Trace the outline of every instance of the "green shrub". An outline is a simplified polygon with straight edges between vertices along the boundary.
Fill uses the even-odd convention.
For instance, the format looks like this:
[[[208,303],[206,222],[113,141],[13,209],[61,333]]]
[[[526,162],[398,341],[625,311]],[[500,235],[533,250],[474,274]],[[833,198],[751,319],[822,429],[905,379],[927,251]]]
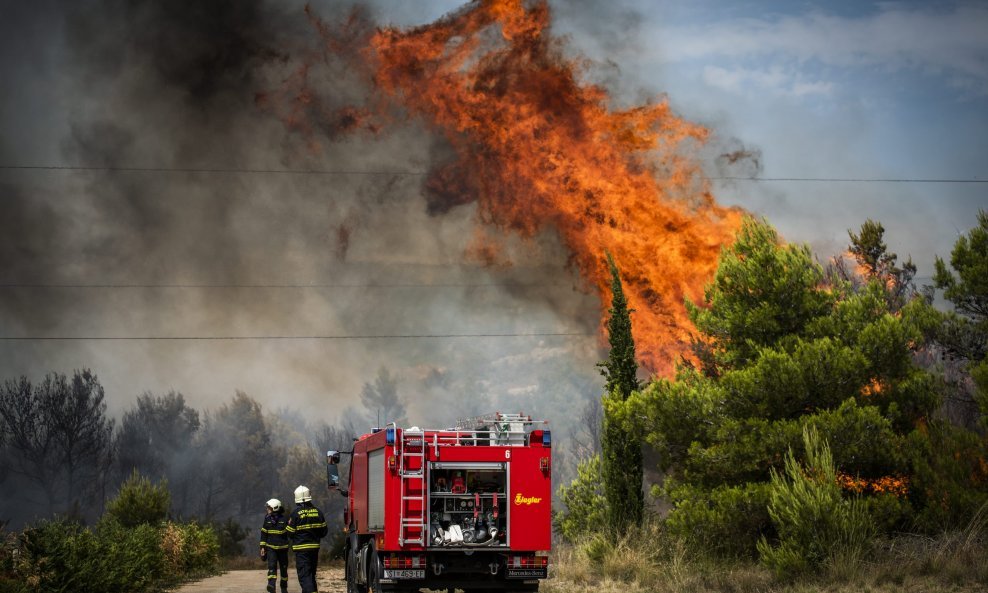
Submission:
[[[579,548],[580,552],[584,555],[591,565],[598,567],[602,565],[609,555],[613,553],[615,545],[611,538],[601,533],[595,533],[586,538]]]
[[[165,481],[155,486],[148,478],[141,475],[135,470],[131,475],[122,485],[118,496],[107,505],[107,514],[125,527],[133,527],[143,524],[147,524],[157,526],[165,520],[171,503],[171,497]]]
[[[99,593],[114,592],[141,593],[160,590],[161,586],[180,579],[212,572],[217,568],[219,543],[214,531],[210,528],[191,523],[182,525],[171,523],[161,527],[144,524],[126,528],[113,517],[106,516],[91,530],[66,519],[47,521],[27,530],[21,535],[22,553],[14,572],[18,581],[26,584],[29,591],[43,593]],[[15,586],[7,586],[0,577],[0,592],[20,592]]]
[[[92,561],[93,569],[101,571],[101,575],[91,574],[92,582],[101,584],[99,588],[94,587],[92,591],[138,591],[153,590],[165,577],[164,555],[161,548],[160,529],[157,525],[141,524],[131,527],[124,526],[111,517],[106,517],[96,526],[95,533],[98,542],[97,549],[99,557]]]
[[[4,530],[5,525],[0,525],[0,593],[30,593],[31,590],[20,576],[16,574],[17,566],[16,560],[17,556],[18,543],[16,534],[9,533]]]
[[[844,500],[836,478],[836,472],[828,443],[820,438],[814,426],[803,430],[803,439],[806,456],[805,468],[798,463],[790,449],[785,458],[785,477],[772,469],[768,511],[778,533],[779,544],[773,547],[763,535],[756,546],[763,562],[781,576],[788,576],[829,564],[843,571],[851,569],[859,563],[868,549],[875,532],[873,521],[861,499]]]
[[[911,433],[908,438],[907,446],[913,462],[913,472],[910,493],[910,501],[918,510],[913,520],[914,529],[929,534],[964,528],[967,522],[988,499],[988,461],[988,439],[942,421],[935,420]]]
[[[902,525],[906,523],[908,518],[912,517],[914,512],[912,507],[907,498],[900,497],[890,493],[885,493],[865,497],[860,499],[873,521],[876,528],[876,532],[884,534],[893,533]]]
[[[554,526],[567,541],[574,542],[602,530],[604,526],[606,501],[603,494],[601,480],[601,462],[599,454],[578,463],[577,476],[568,486],[561,486],[557,491],[565,509],[555,513],[553,517]]]
[[[22,535],[23,553],[21,570],[29,587],[36,591],[73,591],[73,579],[77,579],[77,569],[88,563],[88,557],[95,546],[95,539],[90,531],[82,529],[78,523],[62,519],[43,522],[36,527],[25,530]]]
[[[667,494],[675,506],[668,516],[664,526],[673,538],[687,542],[694,551],[726,557],[753,557],[755,553],[755,543],[751,534],[763,534],[771,529],[767,508],[769,484],[763,483],[750,483],[739,486],[720,486],[709,491],[689,485],[673,486]]]
[[[188,572],[211,572],[216,570],[218,564],[219,548],[219,540],[214,530],[208,526],[201,526],[194,522],[183,525],[186,537],[186,543],[184,551],[185,567]]]
[[[207,526],[201,526],[194,522],[183,524],[168,522],[161,531],[161,544],[167,573],[174,578],[186,578],[210,573],[215,571],[218,564],[219,548],[219,540],[214,530]]]
[[[42,522],[38,527],[26,530],[22,536],[24,556],[20,569],[32,590],[43,592],[102,593],[108,591],[125,591],[136,593],[153,590],[163,577],[163,558],[157,528],[147,525],[127,529],[112,519],[101,521],[94,530],[85,529],[77,523],[63,519]]]

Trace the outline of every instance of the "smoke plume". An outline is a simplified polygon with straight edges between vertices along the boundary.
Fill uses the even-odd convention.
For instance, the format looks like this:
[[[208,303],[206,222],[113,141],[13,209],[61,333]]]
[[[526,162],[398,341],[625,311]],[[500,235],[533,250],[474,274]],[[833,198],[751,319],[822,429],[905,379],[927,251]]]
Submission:
[[[341,40],[355,49],[375,28],[373,10],[336,2],[319,3],[307,17],[304,4],[260,1],[172,2],[97,0],[49,1],[13,10],[3,26],[3,70],[11,91],[2,98],[0,160],[4,166],[68,165],[84,169],[5,169],[0,174],[1,207],[6,229],[0,236],[0,322],[5,337],[61,338],[0,343],[3,378],[91,367],[103,380],[111,413],[120,414],[143,392],[181,391],[196,408],[218,407],[240,388],[270,408],[292,406],[332,421],[356,403],[362,386],[384,365],[398,376],[412,422],[442,424],[485,407],[544,412],[566,425],[553,400],[596,396],[598,303],[567,263],[567,247],[553,232],[523,239],[477,230],[475,203],[452,209],[436,201],[434,165],[456,157],[449,141],[419,118],[379,118],[373,86],[350,52],[326,53],[316,22],[346,16],[365,37]],[[319,124],[308,133],[279,118],[280,90],[294,88],[317,66],[320,76],[309,78],[310,94],[295,93],[290,100],[320,111]],[[306,126],[317,120],[300,108],[293,125]],[[435,401],[449,402],[437,419]]]

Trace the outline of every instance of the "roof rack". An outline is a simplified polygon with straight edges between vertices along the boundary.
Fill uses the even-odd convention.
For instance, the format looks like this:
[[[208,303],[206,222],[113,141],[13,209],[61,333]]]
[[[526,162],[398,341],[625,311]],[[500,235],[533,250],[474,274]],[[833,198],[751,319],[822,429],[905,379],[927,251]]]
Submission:
[[[457,422],[454,429],[459,430],[479,430],[485,427],[508,424],[519,424],[523,427],[528,425],[539,424],[545,424],[548,422],[541,420],[534,420],[530,415],[526,415],[522,413],[507,413],[496,412],[488,414],[460,419]]]

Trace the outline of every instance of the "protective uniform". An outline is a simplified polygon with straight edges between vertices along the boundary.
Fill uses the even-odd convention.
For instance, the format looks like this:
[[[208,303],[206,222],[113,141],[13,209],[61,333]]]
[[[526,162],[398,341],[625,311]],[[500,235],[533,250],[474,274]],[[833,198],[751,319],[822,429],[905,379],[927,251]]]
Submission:
[[[272,510],[265,516],[261,531],[260,545],[262,558],[266,559],[268,568],[267,581],[267,592],[275,593],[276,589],[275,583],[280,567],[280,585],[282,593],[286,593],[288,580],[287,572],[289,543],[287,528],[287,519],[284,515],[281,503],[276,498],[268,501],[267,506]]]
[[[317,593],[316,582],[316,572],[318,563],[319,545],[319,540],[327,534],[328,528],[322,512],[312,504],[308,488],[300,485],[295,492],[296,508],[289,518],[286,528],[295,556],[296,567],[300,586],[303,593]]]

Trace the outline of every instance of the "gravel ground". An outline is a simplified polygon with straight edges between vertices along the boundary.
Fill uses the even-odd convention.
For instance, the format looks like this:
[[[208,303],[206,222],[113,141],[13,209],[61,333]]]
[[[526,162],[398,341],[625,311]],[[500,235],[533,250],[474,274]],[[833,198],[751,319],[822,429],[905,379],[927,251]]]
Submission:
[[[266,570],[236,570],[196,582],[187,584],[177,589],[175,593],[264,593],[266,585]],[[343,567],[321,567],[317,574],[317,582],[320,593],[345,593],[345,584],[343,580]],[[289,572],[289,593],[296,593],[300,591],[296,575],[292,568]]]

